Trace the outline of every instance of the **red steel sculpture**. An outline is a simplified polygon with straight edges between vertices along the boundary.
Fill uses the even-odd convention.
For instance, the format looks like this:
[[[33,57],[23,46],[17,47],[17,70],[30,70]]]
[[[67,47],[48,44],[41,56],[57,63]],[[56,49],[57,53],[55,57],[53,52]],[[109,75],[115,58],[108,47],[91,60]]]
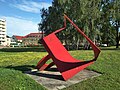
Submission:
[[[84,33],[72,22],[74,21],[71,21],[64,13],[64,27],[50,34],[42,39],[42,44],[43,44],[45,48],[48,53],[48,55],[44,57],[39,61],[37,65],[37,69],[42,70],[44,70],[51,67],[51,66],[56,65],[56,66],[58,70],[61,74],[64,80],[67,80],[71,78],[76,74],[88,66],[92,64],[93,64],[93,62],[97,60],[98,56],[99,56],[100,50]],[[62,44],[58,38],[57,39],[56,33],[58,33],[66,28],[66,19],[73,25],[80,34],[82,34],[82,36],[86,38],[86,39],[90,44],[90,45],[92,48],[94,52],[94,58],[92,60],[88,61],[78,60],[74,58],[70,55],[66,49]],[[46,64],[46,62],[50,59],[51,59],[54,61],[49,64]]]

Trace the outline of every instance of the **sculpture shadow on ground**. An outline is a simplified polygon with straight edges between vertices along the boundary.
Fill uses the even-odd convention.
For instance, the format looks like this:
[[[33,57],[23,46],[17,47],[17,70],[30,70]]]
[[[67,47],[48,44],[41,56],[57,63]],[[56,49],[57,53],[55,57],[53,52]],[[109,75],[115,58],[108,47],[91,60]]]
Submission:
[[[64,81],[63,77],[61,75],[48,73],[44,72],[45,73],[38,71],[40,72],[36,71],[31,71],[33,72],[29,72],[28,74],[38,76],[43,78],[54,79],[60,80]],[[54,72],[54,71],[53,70],[53,72]],[[56,71],[55,70],[55,72],[56,72]]]
[[[40,71],[31,71],[37,68],[36,67],[35,65],[27,65],[15,66],[9,65],[11,66],[4,67],[4,68],[16,70],[21,71],[24,73],[28,73],[28,74],[37,76],[46,78],[50,78],[64,81],[63,77],[59,74],[58,74],[44,73]],[[58,71],[56,67],[51,67],[53,68],[50,68],[44,71],[48,72],[52,72],[57,73]]]
[[[29,72],[29,74],[37,76],[44,78],[55,79],[59,80],[64,81],[63,77],[62,76],[57,69],[56,66],[54,66],[52,67],[47,69],[43,71],[33,71]]]
[[[11,66],[4,67],[4,68],[16,70],[21,71],[24,73],[24,72],[29,71],[33,69],[35,69],[36,66],[34,65],[27,65],[15,66],[9,65]]]

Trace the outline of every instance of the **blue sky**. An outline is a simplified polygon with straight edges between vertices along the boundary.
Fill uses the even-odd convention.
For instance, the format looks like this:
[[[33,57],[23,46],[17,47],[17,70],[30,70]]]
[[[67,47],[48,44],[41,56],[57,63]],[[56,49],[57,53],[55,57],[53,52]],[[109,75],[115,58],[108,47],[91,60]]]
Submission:
[[[23,36],[30,33],[31,32],[38,32],[38,25],[36,25],[40,22],[41,18],[40,13],[40,9],[44,8],[42,7],[47,8],[52,5],[52,0],[0,0],[0,18],[6,19],[7,23],[7,35],[11,36],[14,35],[21,35]]]

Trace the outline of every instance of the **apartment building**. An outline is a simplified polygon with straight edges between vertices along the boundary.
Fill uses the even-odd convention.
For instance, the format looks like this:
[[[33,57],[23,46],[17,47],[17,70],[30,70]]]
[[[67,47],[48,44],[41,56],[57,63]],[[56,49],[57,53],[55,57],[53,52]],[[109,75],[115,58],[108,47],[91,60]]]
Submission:
[[[6,33],[6,20],[2,19],[0,19],[0,45],[5,46],[7,45],[7,41],[5,40],[7,40]]]

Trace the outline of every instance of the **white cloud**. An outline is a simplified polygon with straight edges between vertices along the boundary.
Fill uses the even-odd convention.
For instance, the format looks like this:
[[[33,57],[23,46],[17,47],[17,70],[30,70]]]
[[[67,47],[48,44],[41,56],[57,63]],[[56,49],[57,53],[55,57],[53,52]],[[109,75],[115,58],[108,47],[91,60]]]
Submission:
[[[47,7],[51,6],[51,3],[43,2],[37,2],[29,1],[23,0],[25,1],[20,2],[22,3],[16,4],[11,5],[21,10],[28,12],[36,13],[40,13],[40,8],[41,10],[44,6],[44,8],[49,8]]]
[[[3,17],[6,18],[7,24],[7,34],[11,36],[14,35],[23,35],[23,36],[32,32],[38,32],[38,25],[37,27],[38,22],[34,22],[29,20],[21,19],[23,18],[11,17]]]

